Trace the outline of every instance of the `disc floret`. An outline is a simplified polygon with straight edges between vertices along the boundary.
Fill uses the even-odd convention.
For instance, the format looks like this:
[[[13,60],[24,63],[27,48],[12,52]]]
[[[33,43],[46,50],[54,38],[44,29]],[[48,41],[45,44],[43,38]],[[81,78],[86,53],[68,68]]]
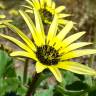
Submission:
[[[54,65],[59,64],[57,63],[61,60],[59,58],[60,56],[58,52],[54,47],[48,45],[44,45],[40,47],[37,47],[37,50],[36,55],[40,62],[46,65]]]
[[[45,9],[40,9],[39,11],[43,21],[45,23],[51,22],[53,19],[53,14],[49,11]]]

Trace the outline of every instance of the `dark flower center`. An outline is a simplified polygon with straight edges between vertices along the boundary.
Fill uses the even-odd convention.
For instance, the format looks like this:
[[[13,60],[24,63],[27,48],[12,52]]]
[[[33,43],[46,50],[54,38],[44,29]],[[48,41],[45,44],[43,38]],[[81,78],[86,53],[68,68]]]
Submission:
[[[60,56],[57,50],[55,49],[51,46],[47,45],[44,45],[40,47],[37,47],[37,50],[36,55],[40,62],[46,65],[54,65],[58,64],[58,63],[60,60],[59,56],[60,58]]]
[[[52,22],[53,18],[53,16],[51,12],[50,12],[45,9],[40,9],[40,14],[42,18],[44,23],[46,23],[46,21],[51,22]]]

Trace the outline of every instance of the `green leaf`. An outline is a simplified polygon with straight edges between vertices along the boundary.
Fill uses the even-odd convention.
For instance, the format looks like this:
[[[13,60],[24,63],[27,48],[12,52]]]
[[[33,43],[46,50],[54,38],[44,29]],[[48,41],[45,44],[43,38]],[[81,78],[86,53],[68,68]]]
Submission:
[[[3,50],[0,50],[0,78],[3,77],[7,76],[8,77],[15,77],[16,75],[13,63],[13,59],[8,55],[8,53]]]
[[[68,71],[64,71],[62,70],[62,73],[64,78],[62,83],[61,83],[61,85],[65,85],[63,87],[69,84],[72,84],[73,82],[75,82],[75,81],[80,81],[80,78],[78,76],[76,76],[76,74],[73,73]],[[62,84],[63,83],[63,84]]]
[[[49,77],[53,75],[48,71],[50,70],[47,70],[41,73],[39,78],[35,84],[36,87],[40,86],[40,83],[44,81],[42,80],[45,80]]]
[[[89,92],[88,96],[96,96],[96,90],[95,90],[91,92]]]
[[[8,92],[3,95],[5,96],[20,96],[16,94],[18,93],[14,92]]]
[[[5,51],[0,50],[0,78],[1,78],[6,70],[6,66],[9,65],[10,65],[10,63],[11,59]]]
[[[96,79],[90,78],[92,79],[91,82],[91,87],[89,83],[89,85],[90,87],[88,91],[88,96],[96,96]],[[87,82],[90,83],[90,82],[91,81]]]
[[[66,71],[62,71],[64,79],[63,78],[63,82],[57,85],[56,85],[55,89],[54,94],[61,94],[60,96],[79,96],[86,93],[88,91],[89,87],[87,83],[83,81],[85,81],[85,76],[75,74],[71,72]],[[55,95],[57,96],[59,95]]]
[[[67,90],[61,86],[55,86],[58,87],[54,90],[57,92],[63,94],[61,95],[63,96],[64,93],[65,95],[64,96],[66,95],[71,96],[79,96],[87,92],[84,90],[76,90],[78,91],[74,90]]]
[[[0,96],[3,96],[5,93],[11,92],[15,92],[19,86],[20,84],[20,83],[19,79],[15,78],[9,78],[5,79],[1,78],[0,81]],[[1,94],[2,94],[3,95],[1,95]]]
[[[17,94],[21,96],[25,96],[27,91],[27,88],[22,85],[18,87],[20,88],[17,89]]]
[[[72,91],[76,90],[74,91],[86,90],[87,86],[88,87],[86,83],[84,83],[81,81],[76,81],[71,84],[69,85],[66,85],[66,89],[69,90],[74,90]],[[78,87],[77,88],[77,86],[78,86]]]
[[[16,75],[15,68],[13,66],[9,66],[11,67],[6,68],[5,76],[10,77],[16,77]]]
[[[50,86],[49,89],[38,90],[35,94],[34,96],[53,96],[53,88],[54,90],[53,86]]]

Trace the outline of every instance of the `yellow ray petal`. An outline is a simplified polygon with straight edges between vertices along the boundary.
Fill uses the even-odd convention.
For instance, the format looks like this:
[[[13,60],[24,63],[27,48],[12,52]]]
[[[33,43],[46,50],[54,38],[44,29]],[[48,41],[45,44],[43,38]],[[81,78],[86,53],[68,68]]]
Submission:
[[[51,67],[48,67],[51,72],[52,72],[55,77],[57,81],[62,82],[62,77],[60,72],[58,68],[50,66]]]
[[[28,26],[29,29],[32,34],[32,36],[37,46],[40,46],[41,44],[40,39],[39,41],[39,37],[38,39],[36,35],[37,31],[34,25],[34,24],[31,19],[25,12],[20,10],[21,11],[19,11],[21,15],[25,21]]]
[[[36,2],[36,4],[40,10],[40,4],[39,0],[34,0],[32,1]]]
[[[60,6],[56,8],[56,13],[58,13],[62,12],[65,8],[65,6]]]
[[[25,5],[20,5],[31,10],[34,9],[32,7]]]
[[[38,38],[40,38],[40,40],[42,43],[43,46],[45,43],[45,36],[43,24],[39,13],[38,11],[34,9],[35,11],[34,12],[35,16],[36,28],[38,32],[37,33]]]
[[[40,1],[41,8],[45,8],[44,7],[45,0],[40,0]]]
[[[52,5],[52,9],[55,9],[55,2],[53,0]]]
[[[62,60],[65,60],[73,58],[78,57],[85,55],[96,54],[96,50],[94,49],[84,49],[82,50],[78,50],[72,51],[66,54],[61,57]]]
[[[68,20],[60,19],[59,18],[58,23],[64,25],[68,23],[70,21]]]
[[[5,25],[9,27],[12,31],[17,33],[25,42],[26,43],[27,43],[30,48],[35,51],[36,51],[36,48],[32,41],[19,29],[13,25],[9,23],[4,23]]]
[[[0,28],[5,28],[7,26],[3,25],[0,25]]]
[[[25,12],[33,14],[33,10],[27,10],[29,9],[25,10]]]
[[[68,61],[64,61],[66,62],[61,62],[57,65],[55,65],[59,68],[67,70],[75,73],[80,74],[93,75],[95,76],[96,75],[96,71],[95,71],[92,69],[86,66],[76,62]]]
[[[62,43],[63,44],[61,40],[56,37],[54,37],[51,41],[50,43],[49,41],[49,45],[54,47],[57,51],[58,49],[58,47],[56,45],[58,44],[59,47],[62,47]]]
[[[48,33],[47,39],[47,43],[50,42],[51,42],[51,41],[56,34],[57,30],[57,25],[58,27],[57,21],[58,23],[57,18],[56,16],[55,16],[51,25],[50,26]]]
[[[58,33],[57,37],[61,40],[63,40],[65,37],[70,31],[73,27],[73,25],[74,23],[70,21],[71,22],[68,22],[64,28]]]
[[[78,39],[83,35],[86,33],[84,32],[81,32],[74,34],[70,36],[63,40],[63,42],[60,41],[56,43],[55,47],[57,50],[62,46],[64,49],[66,47]]]
[[[27,3],[32,6],[35,7],[33,3],[29,0],[26,0]]]
[[[67,46],[75,41],[85,34],[85,32],[79,32],[77,33],[72,35],[63,40],[64,47],[65,46]]]
[[[39,62],[37,62],[36,65],[36,72],[39,73],[43,71],[43,70],[47,68],[48,67],[44,65]]]
[[[31,0],[33,3],[36,9],[40,9],[40,5],[39,0]]]
[[[31,52],[29,53],[25,51],[15,51],[11,53],[10,52],[10,56],[16,56],[25,57],[33,59],[37,61],[37,59],[35,53]]]
[[[52,0],[46,0],[47,5],[48,7],[52,7]]]
[[[74,43],[65,48],[62,48],[59,52],[60,54],[64,52],[65,53],[66,53],[75,49],[80,48],[91,44],[93,43],[83,42],[76,42],[78,43]]]
[[[64,48],[72,43],[78,39],[83,35],[86,33],[84,32],[80,32],[75,34],[74,34],[70,36],[63,40],[63,42],[57,42],[55,46],[57,50],[62,46]]]
[[[58,18],[62,18],[66,17],[71,16],[70,14],[66,14],[62,13],[63,14],[58,14]]]
[[[31,51],[33,51],[29,48],[24,44],[18,40],[10,36],[4,35],[5,34],[0,34],[0,36],[4,38],[9,40],[17,45],[21,48],[29,52]]]
[[[2,20],[1,19],[0,24],[3,24],[5,21],[5,23],[10,22],[12,22],[12,20]]]

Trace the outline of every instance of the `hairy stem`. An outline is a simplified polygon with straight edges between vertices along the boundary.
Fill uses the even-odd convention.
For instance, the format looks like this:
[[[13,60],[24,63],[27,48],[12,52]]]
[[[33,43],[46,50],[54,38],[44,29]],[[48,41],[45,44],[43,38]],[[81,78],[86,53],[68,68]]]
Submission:
[[[24,68],[23,79],[23,83],[25,84],[27,80],[28,67],[29,59],[28,57],[25,62]]]
[[[28,90],[26,96],[34,96],[35,90],[36,92],[36,86],[37,88],[36,83],[37,81],[40,76],[40,74],[34,73],[34,75],[32,77],[32,81],[30,82]]]

